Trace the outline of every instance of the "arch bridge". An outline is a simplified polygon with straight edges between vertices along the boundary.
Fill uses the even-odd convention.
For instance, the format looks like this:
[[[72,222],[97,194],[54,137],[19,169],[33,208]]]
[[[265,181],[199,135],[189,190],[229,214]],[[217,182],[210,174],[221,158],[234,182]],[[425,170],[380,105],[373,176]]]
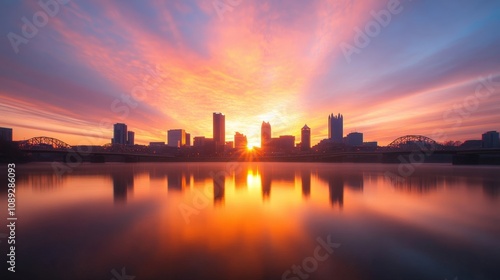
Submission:
[[[27,140],[21,141],[19,144],[19,148],[25,150],[65,150],[73,148],[68,144],[58,139],[47,137],[41,136],[43,137],[34,137]]]
[[[441,146],[441,145],[434,140],[428,137],[420,135],[408,135],[397,138],[387,146],[390,148],[401,150],[413,150],[432,149],[436,149]]]

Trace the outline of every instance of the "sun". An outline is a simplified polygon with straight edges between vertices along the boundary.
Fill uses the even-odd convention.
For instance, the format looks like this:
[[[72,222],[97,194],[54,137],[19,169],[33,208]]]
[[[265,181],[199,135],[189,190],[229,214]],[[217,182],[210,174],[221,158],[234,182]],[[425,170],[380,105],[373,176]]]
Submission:
[[[253,145],[247,145],[247,151],[251,151],[255,148],[254,147]]]

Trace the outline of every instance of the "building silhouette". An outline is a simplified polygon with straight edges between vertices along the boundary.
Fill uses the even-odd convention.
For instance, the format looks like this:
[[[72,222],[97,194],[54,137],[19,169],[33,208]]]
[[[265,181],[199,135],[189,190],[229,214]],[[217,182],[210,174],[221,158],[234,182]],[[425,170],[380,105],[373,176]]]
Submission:
[[[186,133],[185,136],[185,146],[190,147],[191,145],[191,137],[190,133]]]
[[[12,132],[13,131],[12,128],[6,128],[0,127],[0,140],[2,140],[6,142],[12,142],[13,139]]]
[[[217,153],[223,152],[224,151],[225,141],[225,116],[221,113],[213,113],[213,140],[215,145],[215,149]]]
[[[346,144],[350,146],[358,146],[358,147],[363,145],[363,134],[358,132],[351,132],[353,133],[349,133],[346,137]]]
[[[500,140],[499,133],[496,131],[489,131],[483,134],[482,135],[482,148],[500,148]]]
[[[128,131],[127,134],[127,144],[132,146],[135,145],[135,132],[132,131]]]
[[[301,150],[304,151],[310,150],[311,146],[311,131],[310,129],[307,125],[303,125],[305,126],[301,129]]]
[[[236,132],[234,136],[234,140],[235,148],[239,150],[242,150],[247,148],[248,143],[247,138],[244,134],[237,132]]]
[[[173,130],[168,130],[167,135],[167,145],[171,147],[183,147],[186,143],[186,134],[184,129],[175,129]]]
[[[343,117],[340,113],[336,116],[332,115],[334,114],[329,115],[328,120],[328,138],[334,142],[335,143],[342,143],[343,141]]]
[[[270,144],[271,140],[271,126],[269,122],[263,122],[261,126],[261,148],[265,148]]]
[[[126,145],[127,143],[127,125],[123,123],[118,123],[114,124],[114,132],[112,142],[112,144],[117,144]]]

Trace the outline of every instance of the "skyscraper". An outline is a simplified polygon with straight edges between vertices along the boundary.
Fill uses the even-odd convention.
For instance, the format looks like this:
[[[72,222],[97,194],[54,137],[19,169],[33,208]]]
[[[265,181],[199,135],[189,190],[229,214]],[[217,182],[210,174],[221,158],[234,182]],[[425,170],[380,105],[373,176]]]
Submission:
[[[216,152],[222,152],[224,151],[225,139],[225,116],[221,113],[213,113],[213,138],[215,145]]]
[[[311,133],[310,129],[306,124],[301,130],[301,149],[302,151],[306,151],[310,149],[311,147]]]
[[[119,144],[123,145],[127,144],[127,125],[123,123],[116,123],[114,125],[113,144]]]
[[[343,117],[340,113],[336,116],[332,115],[334,114],[329,115],[328,120],[328,138],[332,140],[335,143],[342,143],[343,141]]]
[[[271,140],[271,126],[269,122],[263,122],[261,126],[261,148],[264,148],[270,144]]]
[[[133,146],[135,143],[135,132],[131,131],[128,131],[127,136],[127,144]]]
[[[168,130],[167,135],[167,145],[173,147],[179,147],[177,148],[184,146],[186,143],[186,135],[185,130],[181,129],[176,129],[172,130]]]
[[[242,150],[247,148],[247,137],[244,135],[238,132],[236,132],[234,136],[235,149]]]

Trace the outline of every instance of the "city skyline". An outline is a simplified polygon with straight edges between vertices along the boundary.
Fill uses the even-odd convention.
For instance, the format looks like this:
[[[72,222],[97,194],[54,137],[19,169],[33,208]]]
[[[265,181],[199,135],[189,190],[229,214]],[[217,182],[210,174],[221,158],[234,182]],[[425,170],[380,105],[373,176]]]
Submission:
[[[494,1],[460,2],[406,1],[334,1],[292,1],[285,6],[276,1],[263,3],[243,2],[222,14],[207,0],[149,4],[128,2],[119,4],[69,1],[58,6],[58,10],[27,39],[23,33],[23,17],[32,22],[34,13],[43,13],[46,9],[37,3],[3,2],[1,11],[3,39],[0,44],[0,71],[2,75],[0,105],[3,117],[0,126],[13,128],[15,141],[49,134],[68,143],[101,145],[109,142],[113,123],[126,123],[135,130],[135,143],[142,144],[164,140],[167,129],[184,127],[194,136],[210,136],[212,121],[204,116],[220,110],[227,116],[225,140],[230,141],[236,131],[244,133],[252,146],[260,146],[261,121],[271,122],[274,135],[293,135],[300,140],[300,129],[306,122],[312,131],[311,143],[317,143],[329,133],[323,117],[333,110],[344,114],[344,135],[356,131],[363,131],[365,139],[385,145],[399,136],[409,134],[432,135],[435,129],[446,129],[446,139],[464,141],[491,130],[499,130],[497,105],[500,101],[499,87],[500,75],[500,39],[496,31],[500,29],[500,3]],[[487,98],[473,99],[478,86],[494,88]],[[367,37],[366,30],[378,22],[380,31]],[[15,34],[27,40],[15,44],[7,34]]]

